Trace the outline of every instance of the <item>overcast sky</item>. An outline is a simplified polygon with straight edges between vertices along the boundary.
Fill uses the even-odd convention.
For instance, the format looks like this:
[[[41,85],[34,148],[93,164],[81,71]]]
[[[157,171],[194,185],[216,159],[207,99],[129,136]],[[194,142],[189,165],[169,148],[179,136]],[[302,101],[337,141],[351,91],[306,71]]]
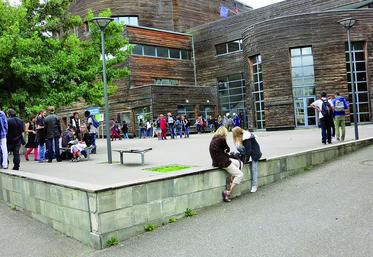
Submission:
[[[275,3],[282,1],[283,0],[238,0],[238,1],[246,4],[254,8],[254,9],[258,8]]]

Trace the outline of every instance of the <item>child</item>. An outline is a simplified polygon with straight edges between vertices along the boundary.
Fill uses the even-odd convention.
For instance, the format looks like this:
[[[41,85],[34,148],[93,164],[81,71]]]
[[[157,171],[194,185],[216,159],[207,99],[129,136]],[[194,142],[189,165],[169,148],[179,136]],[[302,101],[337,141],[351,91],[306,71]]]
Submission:
[[[252,183],[251,192],[253,193],[257,191],[257,187],[258,185],[257,181],[258,175],[258,163],[262,155],[259,144],[256,140],[256,136],[253,133],[246,131],[239,127],[236,127],[232,129],[233,135],[233,141],[237,149],[243,157],[243,162],[248,163],[251,156],[252,162],[252,170],[251,174],[252,178]]]

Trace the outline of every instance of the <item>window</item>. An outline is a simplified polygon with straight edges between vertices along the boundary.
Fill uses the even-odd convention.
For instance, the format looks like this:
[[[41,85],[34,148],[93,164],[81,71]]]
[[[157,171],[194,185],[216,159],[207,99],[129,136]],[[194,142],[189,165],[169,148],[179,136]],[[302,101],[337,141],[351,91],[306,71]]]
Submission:
[[[215,44],[216,51],[216,55],[223,55],[229,53],[237,52],[242,50],[242,40],[236,40],[234,41],[233,41],[216,45]]]
[[[147,45],[135,44],[133,50],[133,54],[145,56],[151,56],[155,57],[171,59],[184,60],[191,60],[192,55],[190,50],[179,49],[169,48],[157,46],[151,46]]]
[[[113,17],[115,22],[123,24],[128,25],[138,26],[139,24],[138,17],[136,16],[119,16],[117,17]]]
[[[161,85],[176,86],[180,84],[179,80],[171,79],[166,79],[156,78],[158,79],[154,79],[155,86],[156,85]]]
[[[243,118],[243,123],[245,127],[247,118],[246,111],[246,103],[245,105],[246,94],[245,81],[242,73],[238,73],[227,76],[217,78],[218,84],[219,109],[219,110],[222,115],[228,115],[232,116],[234,114],[241,114]]]
[[[137,126],[141,126],[142,125],[148,120],[152,121],[152,115],[151,111],[150,106],[147,106],[145,107],[136,108],[135,110],[136,118],[136,122]]]
[[[317,122],[316,117],[316,112],[308,106],[316,99],[315,94],[315,84],[314,65],[312,47],[304,47],[300,48],[296,48],[290,49],[291,61],[291,68],[292,82],[294,101],[296,127],[304,127],[315,126]]]
[[[370,118],[369,113],[370,113],[369,102],[369,95],[367,83],[366,63],[365,54],[365,42],[352,42],[352,61],[355,86],[357,114],[359,124],[360,123],[365,122],[369,122]],[[346,56],[346,64],[348,85],[349,95],[350,110],[351,120],[353,120],[352,93],[351,72],[349,58],[348,44],[346,44],[346,48],[345,52]]]
[[[264,129],[265,127],[265,120],[264,99],[264,92],[262,76],[262,64],[261,55],[256,55],[251,58],[252,67],[253,83],[254,87],[252,90],[254,102],[255,110],[256,127],[259,129]]]
[[[179,107],[178,105],[177,114],[180,115],[184,115],[189,120],[189,124],[191,125],[194,125],[196,120],[195,119],[195,114],[192,106],[188,105],[180,105]]]

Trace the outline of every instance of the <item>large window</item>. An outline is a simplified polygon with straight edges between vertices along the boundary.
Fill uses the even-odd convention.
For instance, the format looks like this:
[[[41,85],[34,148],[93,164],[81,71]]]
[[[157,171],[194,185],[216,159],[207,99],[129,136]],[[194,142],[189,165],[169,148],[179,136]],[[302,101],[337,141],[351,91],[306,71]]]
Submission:
[[[316,119],[316,113],[313,108],[309,107],[312,102],[316,99],[315,94],[315,86],[314,65],[313,58],[312,47],[303,47],[301,48],[296,48],[290,49],[291,59],[291,66],[292,82],[294,101],[295,119],[297,127],[304,127],[315,126],[317,122]]]
[[[265,119],[264,98],[263,80],[262,73],[262,66],[261,55],[258,55],[251,58],[252,67],[253,81],[254,88],[252,89],[255,108],[256,127],[259,129],[264,129],[265,127]]]
[[[369,101],[369,96],[367,82],[366,62],[365,55],[365,42],[352,42],[352,58],[354,74],[357,110],[358,122],[370,122],[369,112],[370,114]],[[346,64],[348,84],[349,96],[350,109],[351,117],[353,121],[352,98],[351,73],[349,59],[348,44],[346,44]]]
[[[139,24],[139,18],[136,16],[120,16],[116,17],[113,17],[115,22],[120,23],[125,25],[129,25],[138,26]]]
[[[237,52],[242,50],[242,40],[236,40],[234,41],[233,41],[216,45],[215,44],[216,51],[216,55],[223,55],[229,53]]]
[[[175,86],[179,85],[180,81],[178,80],[173,79],[157,78],[158,79],[154,79],[155,86],[156,85],[162,85],[171,86]]]
[[[195,117],[195,113],[193,107],[194,106],[188,105],[180,105],[179,107],[178,105],[177,113],[178,115],[182,115],[186,117],[189,121],[190,126],[191,125],[194,125],[196,120]]]
[[[145,106],[147,107],[143,107],[137,108],[135,109],[136,119],[137,126],[141,125],[139,124],[144,124],[145,122],[149,120],[150,122],[152,119],[152,115],[150,110],[150,106]]]
[[[246,127],[247,116],[246,107],[245,103],[246,95],[245,81],[242,73],[237,73],[239,74],[234,74],[227,76],[217,78],[218,82],[219,106],[221,115],[233,115],[234,113],[241,116],[243,119],[243,123]]]
[[[155,46],[136,44],[133,49],[133,54],[137,55],[148,56],[163,58],[171,59],[184,60],[191,60],[192,56],[192,55],[190,50],[180,49],[162,47],[158,46]]]

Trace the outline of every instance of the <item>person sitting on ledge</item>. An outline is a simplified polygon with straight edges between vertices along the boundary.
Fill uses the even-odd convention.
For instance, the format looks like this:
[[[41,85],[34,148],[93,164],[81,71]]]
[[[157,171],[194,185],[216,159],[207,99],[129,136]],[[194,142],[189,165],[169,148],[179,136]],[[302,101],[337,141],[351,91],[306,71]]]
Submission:
[[[223,195],[223,199],[226,203],[231,201],[230,197],[233,191],[237,184],[240,184],[243,178],[243,174],[240,169],[243,165],[239,160],[231,158],[229,155],[230,149],[226,141],[228,130],[224,127],[220,127],[215,133],[211,141],[209,149],[210,155],[212,159],[212,165],[215,167],[221,168],[227,171],[231,175],[233,176],[233,180],[228,190],[224,190]]]

